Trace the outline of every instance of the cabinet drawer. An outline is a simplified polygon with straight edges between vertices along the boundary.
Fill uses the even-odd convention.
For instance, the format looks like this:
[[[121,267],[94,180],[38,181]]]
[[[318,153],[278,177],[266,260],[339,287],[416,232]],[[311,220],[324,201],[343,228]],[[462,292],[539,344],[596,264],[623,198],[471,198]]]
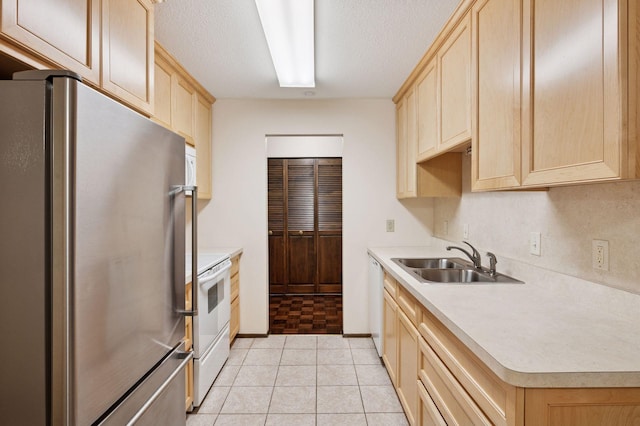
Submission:
[[[423,383],[419,379],[417,382],[418,392],[420,399],[420,407],[418,425],[424,425],[447,426],[445,419],[442,416],[437,407],[428,393]]]
[[[455,378],[494,424],[503,425],[507,424],[507,417],[511,418],[515,414],[510,411],[516,401],[516,388],[503,382],[492,372],[473,354],[443,325],[428,311],[428,310],[422,309],[422,320],[418,328],[420,333],[433,351]]]
[[[231,278],[230,287],[231,301],[232,301],[238,297],[239,293],[239,275],[237,274]]]
[[[385,271],[384,273],[384,277],[383,284],[384,282],[384,287],[392,298],[395,300],[397,297],[397,288],[398,286],[396,280]]]
[[[404,288],[400,284],[397,287],[396,299],[398,304],[415,327],[417,327],[419,322],[420,313],[420,306],[414,297]]]
[[[419,338],[421,354],[420,358],[419,377],[447,424],[460,425],[488,425],[492,424],[485,416],[481,410],[447,368],[424,340]]]

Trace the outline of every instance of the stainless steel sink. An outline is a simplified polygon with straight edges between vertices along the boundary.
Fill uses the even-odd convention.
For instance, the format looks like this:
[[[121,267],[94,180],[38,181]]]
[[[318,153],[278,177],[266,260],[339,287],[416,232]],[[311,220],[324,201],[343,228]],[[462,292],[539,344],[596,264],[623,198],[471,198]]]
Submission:
[[[419,269],[412,272],[424,281],[443,283],[521,283],[521,282],[505,275],[497,273],[494,277],[485,272],[473,269]]]
[[[503,274],[497,273],[493,275],[484,269],[475,269],[471,263],[459,258],[393,258],[392,260],[408,272],[412,274],[421,282],[440,283],[521,283],[523,282]]]
[[[391,260],[403,267],[414,269],[423,269],[427,268],[432,269],[446,269],[453,268],[458,269],[469,268],[470,263],[459,258],[394,258]]]

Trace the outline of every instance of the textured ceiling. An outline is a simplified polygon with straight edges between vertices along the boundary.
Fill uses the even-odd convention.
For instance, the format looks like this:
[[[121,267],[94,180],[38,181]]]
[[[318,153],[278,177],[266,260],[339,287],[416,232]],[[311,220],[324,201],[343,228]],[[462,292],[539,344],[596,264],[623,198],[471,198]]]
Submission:
[[[254,0],[167,0],[155,6],[155,35],[157,40],[208,90],[217,98],[261,98],[265,99],[304,98],[304,91],[313,90],[316,98],[392,98],[417,63],[458,4],[458,0],[315,0],[316,18],[316,89],[279,88],[259,19]]]

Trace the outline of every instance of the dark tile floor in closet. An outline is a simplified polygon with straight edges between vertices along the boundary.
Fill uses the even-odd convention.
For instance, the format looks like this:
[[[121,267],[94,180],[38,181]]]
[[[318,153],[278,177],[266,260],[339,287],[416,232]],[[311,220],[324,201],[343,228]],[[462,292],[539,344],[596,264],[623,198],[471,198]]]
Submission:
[[[342,295],[271,295],[269,303],[270,334],[342,334]]]

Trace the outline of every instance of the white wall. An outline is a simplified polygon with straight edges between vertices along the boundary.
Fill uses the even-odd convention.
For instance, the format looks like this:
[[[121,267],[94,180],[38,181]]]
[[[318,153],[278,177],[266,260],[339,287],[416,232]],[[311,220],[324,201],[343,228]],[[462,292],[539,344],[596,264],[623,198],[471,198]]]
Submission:
[[[368,333],[367,246],[424,245],[429,243],[433,221],[433,200],[415,200],[400,202],[395,198],[395,107],[391,100],[308,100],[302,101],[280,100],[219,100],[214,104],[213,121],[213,199],[199,207],[199,247],[203,249],[225,246],[241,246],[245,250],[241,260],[241,334],[266,333],[268,329],[267,224],[266,134],[344,134],[343,163],[343,306],[344,330],[345,334]],[[385,233],[385,219],[395,219],[395,233]]]
[[[494,251],[499,257],[504,256],[573,276],[634,292],[640,294],[640,261],[638,255],[640,248],[640,181],[596,184],[554,188],[547,191],[470,193],[470,157],[463,156],[463,194],[461,199],[437,199],[435,203],[435,236],[452,241],[461,241],[463,236],[463,224],[469,224],[469,241],[483,250]],[[610,260],[610,271],[597,271],[592,268],[591,252],[593,239],[609,240]],[[528,243],[530,232],[541,232],[541,256],[530,255]],[[445,234],[443,223],[448,220],[448,234]]]

